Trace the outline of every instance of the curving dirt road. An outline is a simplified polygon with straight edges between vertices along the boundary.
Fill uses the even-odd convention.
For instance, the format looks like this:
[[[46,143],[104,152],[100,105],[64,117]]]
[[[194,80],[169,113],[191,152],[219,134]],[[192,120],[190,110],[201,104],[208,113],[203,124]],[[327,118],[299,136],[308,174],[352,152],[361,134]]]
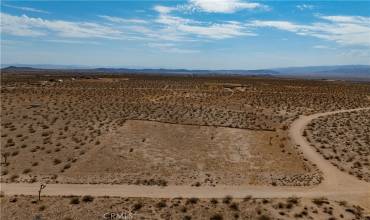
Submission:
[[[315,164],[322,171],[324,179],[322,183],[316,186],[303,187],[261,186],[225,186],[219,185],[215,187],[167,186],[168,187],[127,185],[93,184],[48,184],[41,194],[52,196],[63,195],[81,195],[104,196],[139,197],[164,198],[170,198],[179,197],[188,198],[192,197],[205,198],[222,198],[228,195],[238,198],[242,198],[248,195],[259,198],[284,198],[293,196],[314,198],[324,196],[336,200],[345,200],[361,206],[365,208],[370,214],[370,183],[360,180],[344,172],[342,172],[321,156],[306,140],[302,135],[304,129],[307,124],[314,119],[324,116],[339,113],[370,109],[370,107],[345,110],[341,110],[315,114],[307,116],[302,116],[292,123],[289,132],[291,139],[298,145],[306,158]],[[39,183],[30,184],[24,183],[1,183],[1,190],[7,195],[23,194],[26,195],[38,195]]]

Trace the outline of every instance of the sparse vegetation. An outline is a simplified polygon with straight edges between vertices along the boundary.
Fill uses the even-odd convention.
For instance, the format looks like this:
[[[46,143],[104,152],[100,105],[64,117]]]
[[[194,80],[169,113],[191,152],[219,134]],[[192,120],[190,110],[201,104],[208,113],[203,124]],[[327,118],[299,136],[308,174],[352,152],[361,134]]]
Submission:
[[[78,197],[72,197],[70,200],[70,204],[71,204],[75,205],[80,203],[80,201]]]
[[[149,186],[185,185],[195,187],[223,185],[264,184],[278,187],[283,185],[306,186],[320,183],[321,178],[317,168],[304,159],[287,134],[290,123],[300,115],[333,110],[369,106],[370,101],[367,97],[370,91],[370,85],[362,83],[354,84],[342,82],[334,82],[295,80],[282,80],[263,78],[195,78],[130,76],[128,81],[120,76],[104,76],[100,79],[86,79],[78,75],[75,80],[70,80],[71,75],[65,76],[64,83],[50,83],[46,86],[34,85],[41,80],[56,80],[54,75],[8,75],[4,74],[1,83],[1,118],[2,174],[1,178],[3,182],[89,183],[135,184]],[[74,210],[77,214],[73,218],[95,218],[102,215],[95,208],[111,211],[118,205],[147,216],[155,215],[167,219],[172,213],[175,219],[236,219],[315,218],[323,215],[338,219],[361,219],[364,211],[348,203],[338,203],[322,198],[310,200],[302,198],[276,199],[239,198],[199,199],[102,198],[87,196],[80,197],[43,197],[41,202],[32,203],[30,197],[0,197],[5,207],[0,217],[7,219],[14,214],[15,208],[23,207],[24,213],[16,212],[20,219],[25,219],[39,212],[51,219],[72,219],[71,213],[67,211],[59,216],[48,210]],[[368,180],[369,157],[368,112],[355,113],[332,116],[316,120],[302,133],[328,161],[363,180]],[[334,136],[339,137],[337,141],[332,141]]]
[[[252,198],[247,200],[234,198],[230,204],[217,203],[216,206],[212,199],[197,199],[196,205],[187,201],[191,200],[185,198],[167,199],[137,198],[101,197],[95,197],[92,202],[90,196],[78,197],[56,197],[50,196],[44,197],[41,203],[37,201],[37,196],[20,196],[14,197],[4,196],[0,198],[2,206],[1,219],[27,219],[27,216],[32,216],[36,213],[42,211],[43,218],[52,219],[64,219],[71,218],[72,214],[74,219],[93,219],[102,216],[101,209],[105,212],[114,212],[118,204],[120,209],[127,210],[131,210],[142,217],[151,218],[154,216],[170,215],[172,219],[182,219],[187,215],[186,219],[228,219],[281,219],[304,218],[319,219],[323,218],[348,219],[366,219],[364,210],[347,202],[336,202],[323,198],[312,199],[300,198],[298,204],[290,199],[262,199]],[[285,205],[295,203],[297,204],[291,209],[287,209]],[[86,197],[90,204],[80,204],[80,202],[86,203]],[[320,205],[314,204],[316,200]],[[263,200],[269,200],[265,204]],[[21,212],[14,210],[23,210]],[[72,208],[73,214],[70,213]]]
[[[93,202],[94,199],[95,198],[89,195],[86,195],[82,197],[82,201],[85,202]]]
[[[166,122],[173,125],[215,126],[225,128],[236,128],[249,129],[251,136],[257,135],[259,142],[251,145],[260,150],[266,148],[266,151],[274,152],[274,157],[269,157],[262,151],[258,155],[264,155],[262,160],[272,160],[286,176],[283,178],[268,170],[263,165],[259,168],[271,173],[262,176],[258,170],[254,174],[249,168],[248,176],[236,176],[231,171],[226,179],[221,172],[213,172],[212,176],[202,177],[189,172],[196,168],[195,163],[189,165],[175,164],[181,168],[179,174],[184,180],[177,177],[165,179],[161,176],[161,168],[154,178],[144,172],[134,172],[134,168],[129,166],[137,155],[142,155],[144,146],[152,157],[162,157],[151,151],[152,141],[150,133],[136,138],[138,146],[125,149],[116,148],[116,155],[131,153],[126,159],[127,163],[122,165],[126,173],[117,177],[116,183],[140,184],[147,185],[187,184],[197,186],[224,184],[241,184],[246,178],[256,180],[250,184],[268,183],[274,185],[313,185],[321,181],[316,169],[307,162],[302,160],[286,137],[286,131],[291,121],[298,115],[344,108],[354,108],[368,105],[369,84],[352,84],[318,81],[262,79],[258,78],[179,78],[144,77],[133,76],[129,78],[118,76],[100,76],[103,80],[98,80],[92,75],[86,79],[78,75],[62,75],[64,83],[56,83],[56,77],[41,74],[36,77],[30,73],[20,77],[13,74],[5,74],[2,79],[2,118],[1,127],[2,131],[1,144],[9,155],[6,160],[2,155],[2,161],[9,163],[7,170],[8,174],[2,177],[3,181],[10,181],[11,175],[21,175],[32,162],[37,169],[32,168],[32,175],[42,178],[47,182],[59,182],[80,183],[88,181],[82,174],[81,167],[90,167],[75,159],[82,157],[88,158],[99,149],[105,153],[107,135],[118,131],[131,120]],[[230,156],[232,160],[246,160],[245,149],[231,145]],[[113,183],[111,179],[99,178],[100,173],[92,174],[91,183]],[[354,170],[367,168],[367,161],[352,160]],[[208,139],[213,146],[220,141],[215,133],[209,133]],[[193,155],[191,148],[184,147],[177,151],[182,155]],[[29,181],[28,177],[21,177],[11,181]],[[141,167],[146,170],[150,169],[153,165],[149,163]],[[231,167],[225,161],[220,165],[224,169]],[[37,85],[41,81],[51,82],[44,86]],[[105,164],[87,161],[91,166]],[[53,174],[58,174],[58,180],[50,178]],[[203,143],[195,148],[209,147]],[[183,129],[168,126],[169,130]],[[106,174],[112,171],[102,168]],[[226,159],[217,157],[218,162]],[[366,179],[366,175],[360,174],[361,178]],[[177,159],[176,163],[181,163],[181,159]],[[165,159],[162,163],[171,163]],[[295,175],[291,177],[293,167]],[[77,80],[70,80],[72,76]],[[138,173],[137,177],[131,173]],[[149,161],[141,159],[137,161]]]
[[[314,120],[308,126],[306,131],[308,134],[307,138],[311,141],[313,145],[317,150],[320,153],[335,166],[339,169],[357,177],[362,180],[370,182],[370,134],[370,110],[362,110],[364,111],[359,111],[336,114]]]

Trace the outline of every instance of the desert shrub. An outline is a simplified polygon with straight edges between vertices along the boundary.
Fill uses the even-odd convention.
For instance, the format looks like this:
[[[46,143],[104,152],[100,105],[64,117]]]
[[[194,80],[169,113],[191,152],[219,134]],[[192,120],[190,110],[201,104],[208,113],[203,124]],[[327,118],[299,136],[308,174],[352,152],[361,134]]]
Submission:
[[[288,203],[288,205],[287,203],[285,207],[288,209],[292,209],[293,208],[293,204],[292,203]]]
[[[80,202],[79,198],[77,197],[72,197],[70,201],[70,204],[79,204]]]
[[[195,204],[200,200],[197,198],[191,197],[193,198],[189,198],[187,201],[187,204]]]
[[[353,214],[354,215],[356,215],[356,210],[355,210],[351,208],[346,208],[345,211]]]
[[[29,181],[30,183],[34,183],[38,180],[37,179],[36,177],[32,177]]]
[[[53,164],[56,165],[61,163],[61,160],[57,159],[56,157],[53,161]]]
[[[320,206],[324,204],[329,204],[329,203],[326,198],[316,198],[311,201],[315,204],[315,205]]]
[[[240,210],[239,209],[239,207],[237,203],[235,202],[233,202],[230,206],[230,208],[236,211]]]
[[[141,209],[143,205],[141,204],[143,203],[137,202],[139,203],[135,203],[133,206],[133,211],[136,211]]]
[[[232,201],[232,197],[231,196],[227,196],[225,197],[224,197],[222,201],[224,202],[222,203],[228,204]]]
[[[19,179],[19,176],[15,174],[13,174],[10,178],[11,182],[14,182],[18,177]]]
[[[252,196],[245,196],[243,200],[243,201],[247,202],[245,201],[248,201],[252,199]]]
[[[69,169],[71,167],[70,163],[66,164],[65,164],[63,168],[64,169]]]
[[[287,199],[287,202],[293,204],[297,205],[299,203],[299,199],[295,197],[291,197]]]
[[[163,208],[167,206],[166,202],[162,200],[163,201],[158,202],[156,206],[159,208]]]
[[[284,203],[280,202],[277,204],[277,208],[282,209],[284,208]]]
[[[47,208],[45,207],[47,206],[43,205],[39,207],[39,211],[43,211]]]
[[[218,214],[214,214],[214,215],[210,217],[210,220],[223,220],[223,219],[222,215]]]
[[[94,199],[95,198],[89,195],[86,195],[82,197],[82,201],[85,202],[92,202]]]
[[[258,217],[258,220],[270,220],[271,218],[269,216],[265,215],[262,215]]]
[[[31,169],[27,168],[23,170],[23,174],[26,174],[31,172]]]
[[[201,186],[201,183],[200,182],[197,182],[193,185],[197,187]]]
[[[188,212],[187,211],[187,209],[184,205],[183,207],[181,207],[180,211],[184,213]]]

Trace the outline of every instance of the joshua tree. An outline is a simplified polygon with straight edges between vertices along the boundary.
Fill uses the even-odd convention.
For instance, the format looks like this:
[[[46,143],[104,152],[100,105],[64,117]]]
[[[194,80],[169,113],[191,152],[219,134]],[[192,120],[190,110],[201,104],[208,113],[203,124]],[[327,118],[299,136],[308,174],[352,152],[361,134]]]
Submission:
[[[41,198],[41,192],[46,186],[46,184],[42,184],[41,183],[40,188],[38,192],[38,199],[40,202]]]

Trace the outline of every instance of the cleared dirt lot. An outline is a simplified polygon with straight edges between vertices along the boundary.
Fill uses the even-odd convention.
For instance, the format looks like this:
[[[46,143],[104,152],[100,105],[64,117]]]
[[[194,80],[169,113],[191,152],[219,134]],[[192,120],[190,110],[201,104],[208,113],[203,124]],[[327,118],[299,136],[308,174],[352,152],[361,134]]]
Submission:
[[[108,183],[113,179],[113,183],[130,183],[150,185],[192,185],[197,186],[206,185],[213,186],[217,184],[228,185],[263,184],[285,184],[300,185],[304,183],[308,184],[312,181],[320,181],[316,179],[307,180],[311,176],[307,175],[309,169],[302,159],[296,154],[295,150],[285,145],[280,139],[276,132],[268,131],[254,131],[241,129],[207,126],[181,125],[148,121],[128,120],[118,130],[102,138],[102,147],[90,152],[65,173],[66,178],[70,177],[70,182],[83,182]],[[296,182],[284,182],[284,178],[292,178],[297,177]]]

